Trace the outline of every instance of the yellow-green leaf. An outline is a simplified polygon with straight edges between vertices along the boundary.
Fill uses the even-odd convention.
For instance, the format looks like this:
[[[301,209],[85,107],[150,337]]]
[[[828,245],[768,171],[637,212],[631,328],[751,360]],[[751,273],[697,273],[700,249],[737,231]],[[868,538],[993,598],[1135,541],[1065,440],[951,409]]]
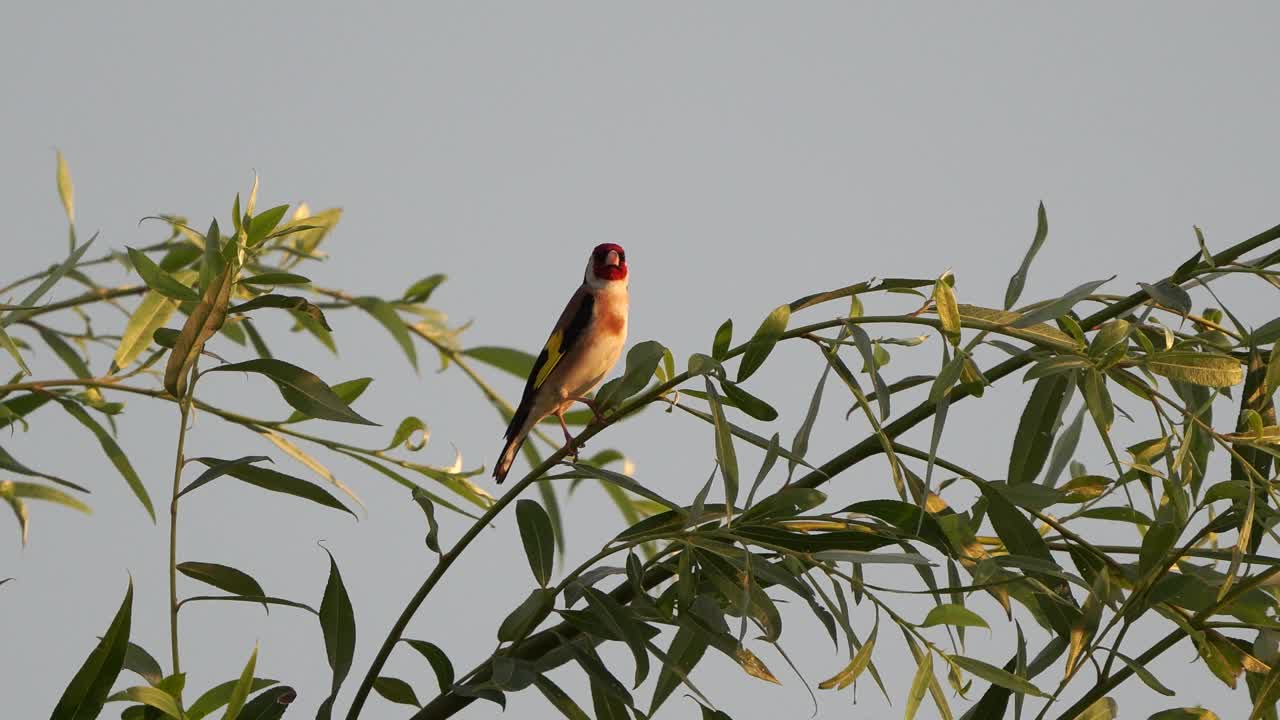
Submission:
[[[1179,381],[1211,387],[1227,387],[1243,382],[1244,374],[1241,363],[1230,356],[1184,351],[1173,351],[1153,354],[1147,357],[1146,366],[1151,372]]]

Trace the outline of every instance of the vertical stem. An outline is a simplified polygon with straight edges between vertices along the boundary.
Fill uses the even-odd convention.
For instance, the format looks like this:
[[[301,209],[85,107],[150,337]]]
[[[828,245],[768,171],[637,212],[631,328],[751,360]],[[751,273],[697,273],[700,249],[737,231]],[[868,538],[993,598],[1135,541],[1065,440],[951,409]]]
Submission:
[[[169,576],[169,610],[171,633],[171,647],[172,671],[175,675],[180,672],[180,664],[178,618],[179,606],[177,595],[177,533],[179,497],[181,477],[185,462],[184,449],[188,423],[196,381],[198,377],[197,363],[193,363],[186,396],[179,400],[180,420],[170,505],[169,554],[168,572]]]

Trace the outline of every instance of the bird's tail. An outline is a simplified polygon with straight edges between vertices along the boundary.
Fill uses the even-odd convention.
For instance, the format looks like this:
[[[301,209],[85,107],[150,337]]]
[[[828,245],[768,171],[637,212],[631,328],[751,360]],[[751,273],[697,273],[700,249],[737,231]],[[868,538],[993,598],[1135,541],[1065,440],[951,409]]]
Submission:
[[[529,408],[523,403],[517,409],[505,434],[506,441],[494,468],[493,476],[499,485],[503,482],[528,434],[532,429],[529,421]]]

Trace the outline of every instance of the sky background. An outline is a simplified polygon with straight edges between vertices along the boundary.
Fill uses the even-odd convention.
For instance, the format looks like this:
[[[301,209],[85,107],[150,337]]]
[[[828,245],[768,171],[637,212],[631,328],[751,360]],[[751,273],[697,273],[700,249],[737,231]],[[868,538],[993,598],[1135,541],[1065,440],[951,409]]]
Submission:
[[[284,2],[264,4],[22,4],[0,14],[0,202],[6,279],[60,260],[67,236],[53,181],[55,146],[71,163],[81,235],[100,230],[102,250],[162,240],[164,228],[138,220],[161,211],[181,213],[204,225],[261,174],[260,209],[285,201],[344,207],[344,220],[325,245],[333,260],[306,271],[319,284],[391,296],[431,272],[451,276],[431,304],[473,325],[464,342],[536,350],[577,282],[590,247],[607,240],[625,246],[631,267],[631,340],[658,339],[683,358],[706,349],[724,317],[748,333],[771,308],[802,295],[871,277],[956,275],[959,300],[996,307],[1034,232],[1036,202],[1045,201],[1052,230],[1030,274],[1024,301],[1053,297],[1082,282],[1120,273],[1107,289],[1121,294],[1161,277],[1195,250],[1194,223],[1218,249],[1277,224],[1279,11],[1269,3],[751,3],[645,4],[423,3],[369,6]],[[167,665],[166,523],[152,524],[84,430],[48,408],[2,444],[21,460],[91,486],[92,517],[37,504],[25,550],[10,519],[0,519],[0,599],[5,641],[0,663],[7,716],[26,719],[46,714],[117,608],[130,574],[136,586],[134,639]],[[394,616],[434,562],[422,545],[424,520],[399,486],[333,458],[332,469],[369,504],[362,521],[229,482],[208,487],[182,511],[180,558],[232,564],[259,578],[269,593],[319,605],[332,549],[351,592],[359,625],[355,668],[337,707],[344,708]],[[369,429],[312,422],[314,431],[371,446],[385,444],[400,417],[418,414],[433,427],[423,461],[447,465],[456,444],[467,466],[491,465],[500,449],[501,421],[459,372],[436,373],[430,352],[416,375],[386,333],[362,315],[334,314],[339,357],[298,335],[273,343],[277,354],[335,382],[365,375],[378,378],[356,409],[388,427]],[[305,613],[205,603],[182,611],[188,697],[238,674],[256,640],[259,674],[295,684],[301,695],[288,717],[310,716],[330,678],[319,628]],[[493,651],[496,624],[533,585],[511,517],[474,543],[415,619],[407,635],[439,642],[462,673]],[[637,479],[678,501],[689,502],[713,465],[712,431],[691,417],[652,410],[594,440],[590,450],[619,446],[634,459]],[[1013,379],[950,412],[942,452],[991,478],[1004,476],[1013,424],[1029,389]],[[724,658],[708,656],[694,676],[702,690],[734,717],[807,716],[811,700],[777,654],[756,647],[784,685],[752,681]],[[1208,675],[1185,642],[1150,667],[1180,696],[1167,700],[1132,681],[1115,693],[1125,718],[1200,701],[1225,717],[1243,717],[1249,702]],[[176,429],[173,405],[130,398],[119,436],[159,506],[166,503]],[[795,433],[822,365],[809,345],[782,347],[748,387],[777,406],[782,418],[760,432]],[[572,568],[623,526],[599,489],[583,486],[565,506]],[[783,643],[813,684],[846,664],[805,611],[788,612]],[[864,424],[843,419],[848,392],[830,383],[809,457],[820,462],[864,436]],[[201,385],[223,405],[274,418],[286,410],[263,381],[227,375]],[[273,451],[257,437],[202,415],[191,437],[192,454],[232,456]],[[834,505],[893,494],[882,463],[863,464],[828,488]],[[883,633],[879,663],[898,714],[913,670],[896,633]],[[1276,296],[1259,282],[1224,285],[1225,298],[1250,323],[1273,316]],[[387,670],[433,698],[434,680],[422,659],[398,650]],[[970,631],[970,653],[1001,664],[1014,648],[1009,631]],[[934,367],[937,337],[921,348],[894,351],[891,379]],[[556,717],[538,693],[512,695],[506,717]],[[821,692],[820,717],[850,717],[851,693]],[[878,716],[886,706],[872,684],[861,683],[855,715]],[[697,709],[677,693],[658,717],[690,717]],[[1101,446],[1086,434],[1078,459],[1101,469]],[[1164,629],[1155,622],[1129,637],[1136,654]],[[367,717],[402,717],[408,712],[373,697]],[[577,671],[553,676],[589,707]],[[869,312],[903,312],[911,301],[873,299]],[[515,377],[487,374],[510,399],[521,389]],[[441,537],[450,544],[466,526],[446,515]],[[497,706],[477,702],[463,717],[499,717]],[[45,351],[34,359],[45,374],[65,373]],[[869,577],[909,584],[913,577],[869,568]],[[631,661],[611,647],[606,656],[625,677]],[[845,310],[844,304],[799,316],[816,321]],[[997,621],[991,601],[974,597],[972,606]],[[105,372],[110,353],[95,350],[93,369]],[[904,613],[922,618],[926,606],[907,599]],[[277,467],[303,476],[307,470],[282,457]],[[231,360],[250,352],[216,340]],[[740,448],[745,474],[760,456]],[[858,609],[859,627],[869,632],[870,610]],[[137,282],[113,269],[109,282]],[[965,488],[948,499],[966,507]]]

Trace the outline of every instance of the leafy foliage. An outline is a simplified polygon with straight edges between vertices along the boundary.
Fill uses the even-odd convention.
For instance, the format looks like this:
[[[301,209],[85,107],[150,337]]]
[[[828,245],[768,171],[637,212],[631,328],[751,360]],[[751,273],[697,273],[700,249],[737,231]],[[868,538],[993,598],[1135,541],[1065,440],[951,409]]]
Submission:
[[[1208,288],[1251,275],[1276,288],[1280,226],[1212,255],[1199,232],[1192,257],[1127,297],[1099,293],[1108,277],[1019,308],[1035,257],[1047,241],[1048,215],[1040,205],[1034,239],[997,308],[959,302],[955,275],[860,282],[779,305],[739,347],[728,319],[685,364],[656,340],[633,345],[619,374],[596,394],[602,416],[576,415],[584,441],[651,407],[680,410],[705,434],[715,470],[691,497],[667,498],[632,478],[625,455],[614,449],[566,465],[566,450],[535,433],[526,453],[533,467],[500,498],[473,482],[461,458],[442,468],[409,459],[430,439],[426,421],[406,416],[385,447],[363,448],[298,423],[321,420],[373,425],[351,407],[372,382],[366,377],[331,385],[303,367],[274,356],[254,318],[269,310],[333,351],[341,340],[328,317],[356,313],[384,328],[416,370],[422,349],[461,371],[505,418],[513,409],[473,363],[523,377],[533,361],[522,349],[467,345],[432,301],[446,277],[433,273],[397,296],[357,294],[313,284],[298,267],[318,259],[342,212],[281,205],[255,213],[257,186],[202,234],[178,216],[158,216],[169,236],[158,243],[90,259],[77,239],[70,169],[59,153],[56,184],[69,224],[70,251],[60,263],[5,287],[31,286],[19,304],[0,307],[0,340],[18,373],[0,388],[0,427],[29,432],[50,401],[84,426],[152,518],[156,509],[115,430],[131,402],[172,403],[180,420],[169,522],[200,508],[198,488],[224,477],[356,515],[325,483],[360,501],[325,465],[326,454],[352,458],[408,490],[425,515],[432,568],[367,667],[355,666],[356,609],[332,554],[322,593],[305,601],[269,596],[252,574],[217,562],[179,559],[176,540],[170,546],[171,671],[130,639],[133,589],[52,712],[55,718],[95,717],[107,702],[127,702],[123,717],[228,718],[279,718],[296,698],[294,688],[255,676],[258,651],[187,705],[177,619],[181,606],[195,600],[262,603],[315,614],[332,674],[318,716],[330,718],[348,675],[362,676],[345,716],[360,717],[371,694],[415,709],[417,719],[449,717],[478,698],[505,706],[506,694],[534,689],[566,718],[653,717],[679,691],[694,699],[704,717],[728,718],[695,683],[708,650],[732,660],[747,682],[781,683],[773,670],[795,618],[807,614],[822,626],[844,657],[801,658],[797,672],[820,692],[845,693],[869,682],[889,697],[879,659],[899,634],[915,665],[900,704],[906,715],[966,718],[1011,717],[1032,703],[1042,718],[1119,717],[1112,689],[1133,679],[1160,696],[1174,693],[1148,666],[1172,646],[1189,637],[1207,674],[1250,695],[1253,718],[1275,718],[1280,688],[1273,588],[1280,563],[1265,551],[1274,540],[1280,435],[1273,395],[1280,386],[1280,317],[1248,329]],[[408,623],[479,533],[500,522],[515,523],[532,575],[529,591],[496,625],[499,648],[473,671],[460,675],[441,646],[403,636]],[[1021,372],[1027,388],[1024,410],[991,436],[1010,440],[1002,478],[952,462],[946,441],[948,409]],[[784,343],[811,348],[816,389],[787,449],[771,428],[780,413],[748,383]],[[625,525],[596,553],[575,569],[556,568],[566,552],[561,505],[580,482],[597,482],[618,505]],[[26,542],[35,500],[88,512],[85,486],[30,467],[0,448],[0,483]],[[194,410],[242,428],[304,464],[323,484],[268,468],[272,456],[204,457],[188,420]],[[865,432],[831,459],[809,458],[809,441],[833,375]],[[274,384],[291,411],[282,421],[251,417],[223,405],[237,387],[225,373],[253,374]],[[439,695],[430,700],[430,684],[383,673],[390,654],[402,644],[428,661]],[[932,375],[892,377],[891,355],[936,342],[941,359]],[[1019,639],[1012,657],[995,657],[965,636],[1014,621]],[[106,301],[133,305],[119,335],[98,334],[89,311]],[[867,581],[868,566],[897,564],[920,579],[917,587],[891,588]],[[27,358],[35,345],[47,346],[72,376],[34,379]],[[887,461],[885,487],[849,489],[850,470],[875,457]],[[1127,631],[1140,617],[1167,624],[1167,637],[1149,648],[1136,647]],[[586,676],[590,697],[574,697],[546,674],[570,662]],[[117,259],[136,272],[142,283],[113,288],[93,275]],[[40,305],[53,286],[70,277],[89,289],[67,300]],[[475,521],[452,545],[436,513],[455,513]],[[604,663],[596,648],[612,642],[627,652],[632,673]],[[934,606],[908,619],[895,595],[925,594]],[[178,597],[177,574],[226,594]],[[932,425],[928,448],[908,445],[905,433],[926,421]],[[1202,708],[1173,708],[1152,717],[1216,717]],[[111,367],[97,376],[90,347],[109,350]],[[1128,544],[1095,544],[1097,522]],[[126,668],[147,683],[111,691]],[[991,597],[1007,614],[984,614],[974,597]],[[1201,288],[1215,304],[1196,313]],[[537,484],[541,502],[519,496]],[[765,452],[758,467],[746,447]],[[1095,440],[1105,454],[1080,449]]]

